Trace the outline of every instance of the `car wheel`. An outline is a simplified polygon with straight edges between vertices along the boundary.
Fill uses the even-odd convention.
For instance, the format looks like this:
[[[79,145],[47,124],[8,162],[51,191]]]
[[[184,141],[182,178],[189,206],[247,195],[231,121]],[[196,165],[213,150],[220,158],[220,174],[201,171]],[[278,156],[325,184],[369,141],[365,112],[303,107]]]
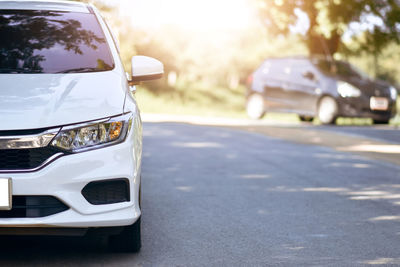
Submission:
[[[123,231],[117,235],[110,236],[108,242],[111,250],[117,252],[130,252],[135,253],[140,251],[141,247],[141,216],[134,224],[124,227]],[[139,189],[139,206],[141,209],[141,183]]]
[[[324,96],[320,101],[318,107],[318,117],[321,123],[324,124],[331,124],[335,123],[338,113],[338,105],[335,99],[329,96]]]
[[[109,242],[109,246],[112,251],[119,252],[128,252],[135,253],[140,251],[141,245],[141,217],[133,224],[128,226],[125,226],[123,231],[119,235],[110,236],[108,242]]]
[[[373,121],[374,124],[389,124],[389,120],[391,119],[376,120],[375,118]]]
[[[299,115],[299,117],[300,121],[307,122],[311,122],[314,118],[310,116],[305,116]]]
[[[248,117],[252,119],[260,119],[265,115],[265,111],[264,98],[261,94],[253,94],[249,96],[247,100],[246,109]]]

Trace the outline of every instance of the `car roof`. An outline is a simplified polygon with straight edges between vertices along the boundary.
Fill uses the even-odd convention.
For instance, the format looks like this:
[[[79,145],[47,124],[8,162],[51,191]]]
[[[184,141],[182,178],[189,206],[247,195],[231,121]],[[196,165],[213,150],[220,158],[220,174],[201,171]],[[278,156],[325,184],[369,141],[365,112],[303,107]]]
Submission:
[[[16,0],[12,1],[8,0],[0,0],[0,10],[45,10],[58,11],[73,12],[86,13],[90,13],[88,5],[80,2],[68,1],[60,1],[44,0],[46,1],[38,0]]]

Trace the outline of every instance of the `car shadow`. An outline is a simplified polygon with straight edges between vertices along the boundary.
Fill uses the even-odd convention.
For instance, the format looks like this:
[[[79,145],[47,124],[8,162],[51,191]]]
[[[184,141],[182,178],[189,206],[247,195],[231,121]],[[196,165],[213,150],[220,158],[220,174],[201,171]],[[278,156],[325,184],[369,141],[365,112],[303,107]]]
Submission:
[[[119,260],[124,261],[127,257],[131,257],[136,254],[130,254],[116,253],[112,252],[108,249],[106,236],[99,236],[88,235],[81,237],[47,236],[2,236],[0,239],[0,261],[2,266],[27,266],[40,266],[47,265],[56,266],[58,265],[63,266],[67,265],[76,266],[87,266],[95,264],[103,264]]]

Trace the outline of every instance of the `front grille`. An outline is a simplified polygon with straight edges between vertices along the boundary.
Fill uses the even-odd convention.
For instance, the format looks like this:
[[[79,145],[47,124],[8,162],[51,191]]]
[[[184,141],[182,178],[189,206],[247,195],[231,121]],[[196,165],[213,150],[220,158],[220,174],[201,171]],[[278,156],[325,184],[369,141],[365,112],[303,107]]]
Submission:
[[[118,203],[131,201],[130,200],[129,182],[128,179],[114,179],[112,180],[98,181],[92,182],[85,186],[83,190],[82,189],[82,194],[88,202],[94,205],[100,205]]]
[[[50,147],[46,147],[42,148],[20,149],[12,149],[0,150],[0,170],[20,170],[33,169],[38,167],[44,163],[48,159],[52,156],[59,152],[57,149]]]
[[[28,135],[36,135],[44,132],[52,128],[40,128],[42,129],[38,129],[20,130],[0,130],[0,136],[11,136]]]
[[[43,217],[56,214],[65,211],[69,209],[68,207],[56,198],[51,196],[12,196],[12,209],[8,211],[0,211],[0,218],[36,218]]]

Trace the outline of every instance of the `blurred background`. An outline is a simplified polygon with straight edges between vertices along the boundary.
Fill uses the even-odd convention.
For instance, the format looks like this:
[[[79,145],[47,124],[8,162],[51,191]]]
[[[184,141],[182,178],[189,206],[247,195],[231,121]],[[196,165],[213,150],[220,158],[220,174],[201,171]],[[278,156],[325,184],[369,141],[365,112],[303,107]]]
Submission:
[[[121,56],[128,72],[130,68],[130,60],[133,55],[145,55],[157,58],[165,64],[165,74],[162,80],[142,85],[136,93],[142,112],[146,113],[191,115],[245,118],[246,85],[249,75],[268,57],[323,55],[324,57],[347,61],[366,72],[369,76],[387,81],[399,91],[400,75],[400,1],[395,0],[205,0],[88,0],[100,9],[120,41]],[[279,114],[268,114],[267,119],[298,121],[297,115]],[[371,124],[370,119],[341,119],[338,124]],[[400,125],[400,117],[398,113],[390,123]]]

